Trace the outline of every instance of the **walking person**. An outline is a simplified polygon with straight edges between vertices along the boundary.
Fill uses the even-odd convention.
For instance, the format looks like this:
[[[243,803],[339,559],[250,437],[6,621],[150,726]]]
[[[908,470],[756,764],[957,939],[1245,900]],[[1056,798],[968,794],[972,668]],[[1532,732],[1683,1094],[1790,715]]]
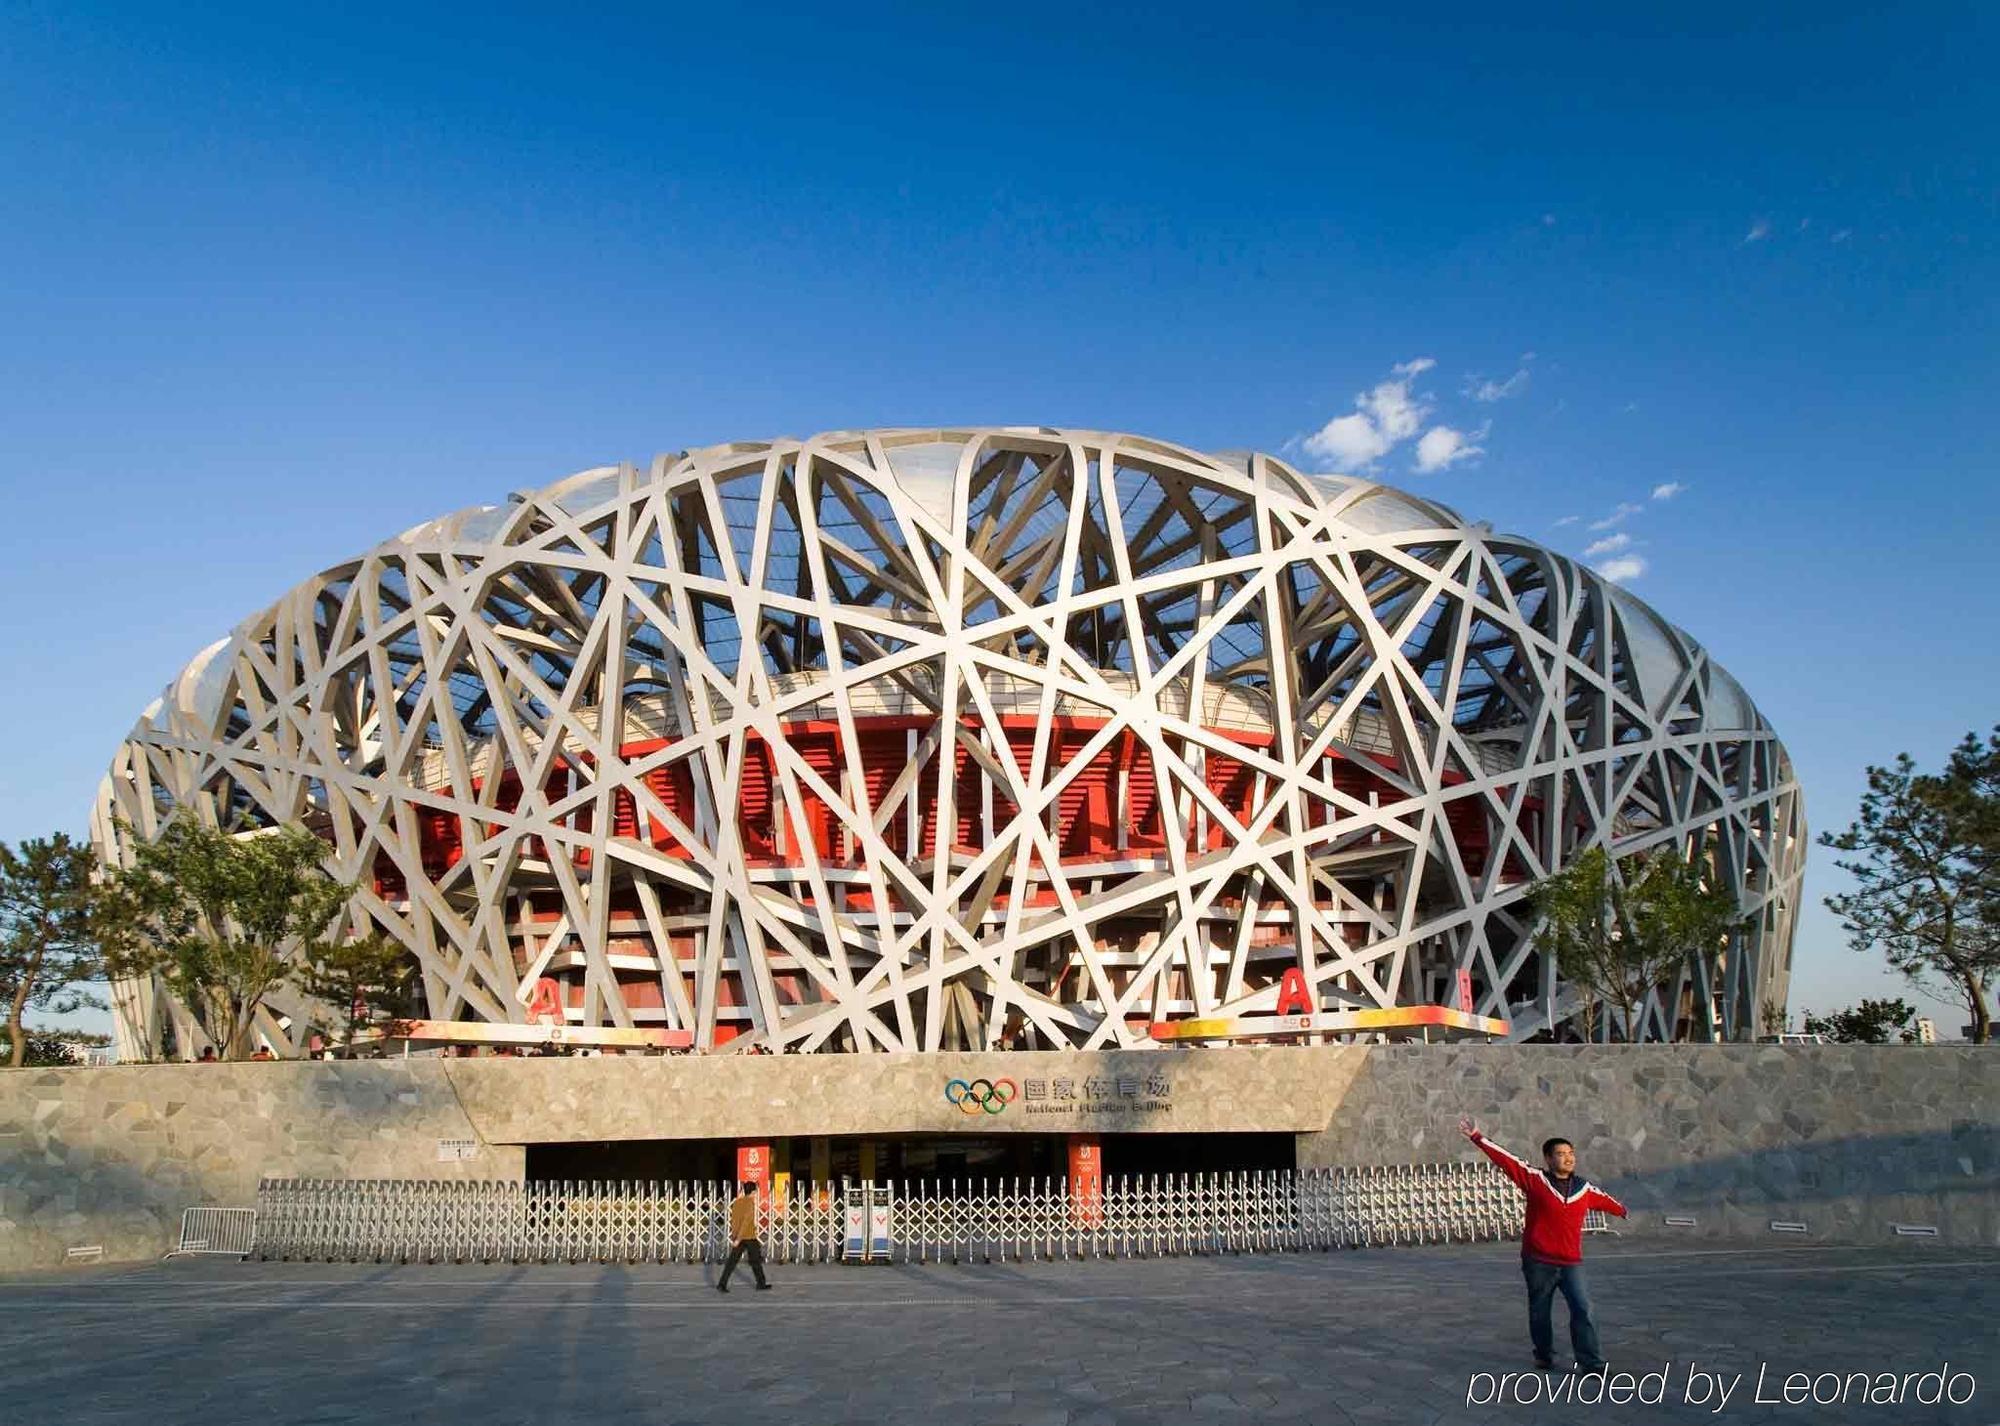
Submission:
[[[1522,1245],[1522,1268],[1528,1291],[1530,1329],[1536,1368],[1553,1369],[1552,1300],[1559,1289],[1568,1304],[1571,1341],[1580,1370],[1593,1371],[1604,1365],[1582,1270],[1582,1230],[1587,1212],[1595,1208],[1624,1219],[1627,1210],[1618,1200],[1576,1172],[1575,1148],[1566,1138],[1549,1138],[1542,1146],[1544,1168],[1538,1170],[1485,1137],[1471,1117],[1461,1118],[1459,1129],[1522,1190],[1527,1205]]]
[[[752,1180],[739,1183],[739,1192],[730,1205],[730,1230],[732,1246],[716,1286],[719,1292],[728,1292],[728,1280],[740,1259],[747,1258],[756,1282],[756,1291],[769,1290],[771,1285],[765,1277],[763,1252],[759,1235],[758,1218],[759,1206],[757,1186]]]

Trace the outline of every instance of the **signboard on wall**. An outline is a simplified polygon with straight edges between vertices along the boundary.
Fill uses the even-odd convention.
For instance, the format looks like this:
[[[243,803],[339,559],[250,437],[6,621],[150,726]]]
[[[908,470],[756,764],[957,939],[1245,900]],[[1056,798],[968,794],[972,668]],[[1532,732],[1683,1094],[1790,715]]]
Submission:
[[[1132,1125],[1173,1110],[1172,1085],[1163,1069],[1094,1074],[951,1077],[943,1083],[943,1101],[964,1118],[963,1128],[1012,1127],[1030,1117],[1046,1121],[1033,1127],[1058,1131],[1064,1119],[1095,1130],[1121,1127],[1120,1121]]]

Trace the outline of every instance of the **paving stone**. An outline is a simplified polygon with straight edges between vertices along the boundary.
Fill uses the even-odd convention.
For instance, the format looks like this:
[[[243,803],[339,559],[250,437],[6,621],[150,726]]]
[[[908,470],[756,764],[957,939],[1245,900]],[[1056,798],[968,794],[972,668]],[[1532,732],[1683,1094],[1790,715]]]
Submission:
[[[1524,1307],[1512,1252],[1491,1245],[1272,1259],[1182,1259],[1125,1264],[1083,1281],[1061,1264],[965,1276],[961,1295],[914,1294],[898,1279],[819,1268],[780,1272],[781,1293],[718,1300],[695,1268],[387,1267],[203,1262],[7,1279],[9,1396],[67,1423],[212,1426],[215,1420],[478,1422],[483,1426],[797,1420],[824,1426],[1120,1426],[1124,1422],[1523,1423],[1636,1420],[1602,1408],[1467,1405],[1470,1375],[1528,1370]],[[1725,1416],[1670,1398],[1643,1420],[1993,1423],[2000,1411],[2000,1253],[1908,1243],[1885,1248],[1807,1248],[1713,1253],[1618,1244],[1594,1253],[1589,1271],[1607,1352],[1618,1367],[1650,1372],[1672,1362],[1676,1389],[1689,1364],[1748,1376]],[[1976,1378],[1979,1395],[1965,1413],[1921,1407],[1763,1407],[1746,1401],[1756,1369],[1924,1371],[1947,1359]]]

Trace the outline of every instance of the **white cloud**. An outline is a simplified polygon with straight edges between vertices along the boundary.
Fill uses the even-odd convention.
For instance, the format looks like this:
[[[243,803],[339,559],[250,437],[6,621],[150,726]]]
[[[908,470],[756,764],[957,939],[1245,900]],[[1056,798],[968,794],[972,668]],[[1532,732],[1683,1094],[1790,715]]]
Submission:
[[[1483,454],[1485,450],[1475,443],[1484,437],[1487,426],[1469,434],[1446,426],[1436,426],[1425,432],[1417,443],[1415,469],[1422,473],[1431,473]]]
[[[1651,499],[1655,501],[1665,501],[1670,500],[1686,490],[1687,486],[1680,482],[1669,481],[1656,485],[1651,492]]]
[[[1310,454],[1347,469],[1367,468],[1397,446],[1417,434],[1430,410],[1429,401],[1412,393],[1414,379],[1436,365],[1432,358],[1419,358],[1395,365],[1390,378],[1355,398],[1356,412],[1333,419],[1303,440],[1303,448]]]
[[[1588,527],[1591,531],[1600,531],[1612,529],[1621,524],[1630,517],[1643,511],[1643,506],[1622,501],[1611,513],[1602,519],[1590,523]]]
[[[1646,572],[1648,565],[1644,558],[1635,554],[1627,554],[1608,560],[1596,567],[1598,573],[1611,582],[1622,583],[1638,578]]]
[[[1491,403],[1517,396],[1527,389],[1530,381],[1530,374],[1525,365],[1504,381],[1483,380],[1475,377],[1469,379],[1464,393],[1483,403]]]
[[[1843,228],[1837,231],[1832,234],[1830,241],[1837,244],[1847,242],[1852,234],[1852,230]]]
[[[1572,514],[1560,518],[1554,522],[1554,526],[1558,528],[1570,525],[1578,522],[1582,518],[1578,515]]]
[[[1340,468],[1363,468],[1371,465],[1389,450],[1392,444],[1367,415],[1352,414],[1334,419],[1304,440],[1304,447],[1310,454],[1328,460]]]
[[[1379,430],[1394,444],[1415,435],[1429,411],[1429,402],[1412,395],[1411,387],[1413,380],[1436,364],[1431,358],[1421,358],[1394,366],[1395,379],[1381,383],[1357,399],[1359,409],[1372,418]]]
[[[1771,225],[1768,219],[1759,218],[1754,220],[1742,241],[1746,245],[1764,240],[1770,235]]]
[[[1621,531],[1607,536],[1596,541],[1587,546],[1584,552],[1585,559],[1595,559],[1627,549],[1632,543],[1632,538],[1629,533]]]

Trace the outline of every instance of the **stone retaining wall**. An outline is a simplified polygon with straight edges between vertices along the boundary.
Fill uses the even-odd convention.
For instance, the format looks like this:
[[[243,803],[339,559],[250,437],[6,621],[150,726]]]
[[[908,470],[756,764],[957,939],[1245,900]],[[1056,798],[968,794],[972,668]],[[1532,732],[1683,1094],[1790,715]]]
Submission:
[[[1459,1114],[1472,1114],[1491,1137],[1535,1163],[1542,1140],[1559,1135],[1575,1142],[1582,1171],[1616,1193],[1632,1211],[1631,1231],[1782,1242],[1771,1221],[1806,1224],[1806,1239],[1855,1242],[1891,1241],[1896,1223],[1935,1227],[1941,1239],[1967,1244],[2000,1244],[2000,1046],[1455,1046],[1373,1048],[1324,1134],[1301,1136],[1301,1166],[1388,1164],[1457,1157],[1467,1148],[1454,1129]],[[1693,1228],[1665,1224],[1666,1215],[1695,1218]]]
[[[1574,1139],[1584,1167],[1633,1206],[1632,1232],[1776,1241],[1771,1220],[1803,1222],[1812,1240],[1889,1241],[1892,1223],[1928,1225],[1955,1243],[2000,1244],[2000,1049],[1967,1047],[1555,1046],[1456,1045],[977,1055],[370,1061],[0,1071],[0,1272],[62,1266],[70,1249],[102,1247],[104,1261],[154,1258],[173,1245],[181,1209],[192,1204],[249,1205],[259,1177],[521,1178],[527,1143],[629,1138],[768,1137],[803,1134],[1286,1131],[1298,1133],[1300,1166],[1434,1162],[1471,1153],[1453,1126],[1464,1112],[1526,1157],[1551,1133]],[[999,1114],[968,1117],[944,1101],[952,1078],[1012,1078],[1022,1095]],[[1695,1217],[1693,1228],[1667,1227],[1666,1215]]]
[[[325,1177],[520,1177],[524,1150],[481,1143],[437,1060],[384,1061],[150,1065],[99,1068],[0,1070],[0,1272],[64,1265],[71,1250],[101,1249],[104,1262],[158,1258],[177,1242],[181,1210],[192,1205],[249,1206],[261,1175]],[[472,1142],[471,1158],[440,1161],[439,1141]]]

